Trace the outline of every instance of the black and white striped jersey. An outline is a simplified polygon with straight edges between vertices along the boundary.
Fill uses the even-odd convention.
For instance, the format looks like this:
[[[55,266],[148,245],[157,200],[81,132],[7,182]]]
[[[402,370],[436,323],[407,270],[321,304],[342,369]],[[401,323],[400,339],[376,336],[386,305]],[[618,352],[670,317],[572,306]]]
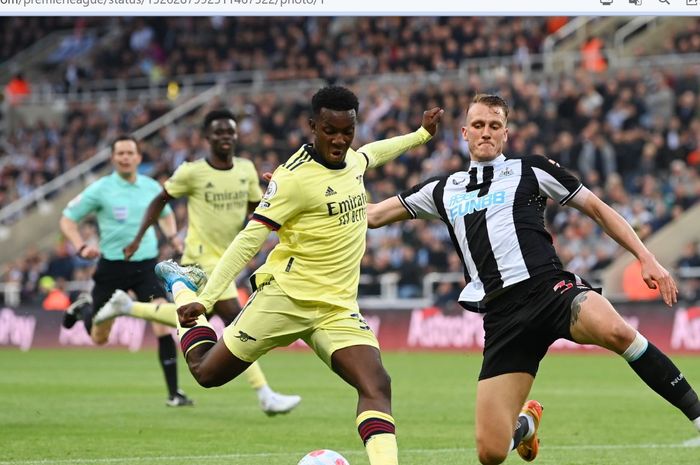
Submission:
[[[502,289],[540,274],[563,268],[552,244],[552,239],[544,224],[544,212],[548,196],[563,205],[584,187],[576,177],[553,161],[543,156],[508,157],[502,154],[490,162],[471,161],[467,170],[428,180],[400,194],[399,199],[413,217],[426,219],[437,218],[446,223],[455,248],[464,266],[467,285],[460,295],[459,301],[470,310],[485,311],[483,303]]]

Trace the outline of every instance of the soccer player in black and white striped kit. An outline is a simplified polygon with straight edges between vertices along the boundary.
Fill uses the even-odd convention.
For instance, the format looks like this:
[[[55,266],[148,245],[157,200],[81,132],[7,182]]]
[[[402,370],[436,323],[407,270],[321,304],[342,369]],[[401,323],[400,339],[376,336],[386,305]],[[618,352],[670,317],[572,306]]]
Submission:
[[[539,155],[512,156],[502,153],[508,134],[507,123],[508,105],[499,95],[476,95],[468,110],[462,134],[469,147],[471,163],[464,171],[430,179],[392,198],[368,207],[369,228],[376,228],[397,221],[417,218],[442,220],[447,226],[455,248],[463,263],[468,284],[459,297],[460,304],[469,310],[484,313],[485,344],[476,400],[476,442],[479,461],[484,465],[501,464],[514,448],[524,460],[531,461],[537,455],[539,444],[537,434],[543,407],[535,400],[526,401],[542,358],[555,340],[563,338],[582,344],[594,344],[620,354],[648,386],[681,411],[700,429],[700,403],[697,395],[672,361],[620,316],[608,300],[581,278],[564,270],[544,225],[544,212],[547,198],[578,209],[598,223],[605,232],[639,260],[643,279],[650,288],[659,289],[664,302],[670,306],[677,301],[677,287],[669,272],[661,266],[624,219],[585,187],[577,178],[554,161]]]

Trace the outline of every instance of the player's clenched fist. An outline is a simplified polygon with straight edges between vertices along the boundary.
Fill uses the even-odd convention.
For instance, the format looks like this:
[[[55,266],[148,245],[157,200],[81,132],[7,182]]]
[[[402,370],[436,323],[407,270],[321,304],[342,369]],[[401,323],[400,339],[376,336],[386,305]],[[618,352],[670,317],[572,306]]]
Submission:
[[[434,136],[437,130],[437,126],[440,121],[443,114],[444,114],[444,110],[438,107],[436,107],[431,109],[424,112],[422,122],[422,127],[426,129],[430,134]]]
[[[201,304],[197,302],[193,302],[180,306],[177,310],[178,316],[181,327],[191,327],[195,325],[196,320],[198,316],[205,313],[205,307]]]

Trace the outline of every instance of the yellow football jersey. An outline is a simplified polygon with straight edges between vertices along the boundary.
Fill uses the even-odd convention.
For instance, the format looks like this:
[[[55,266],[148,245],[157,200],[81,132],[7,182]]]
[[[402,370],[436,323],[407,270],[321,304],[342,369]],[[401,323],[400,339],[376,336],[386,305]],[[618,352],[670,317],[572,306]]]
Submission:
[[[176,198],[188,196],[188,229],[182,263],[215,264],[244,225],[248,210],[248,202],[260,202],[262,194],[259,184],[258,174],[251,160],[233,157],[233,168],[224,170],[214,168],[204,159],[183,163],[167,181],[164,186],[169,195]]]
[[[358,309],[356,300],[360,271],[360,262],[365,249],[365,238],[367,227],[367,198],[362,177],[368,167],[380,166],[404,152],[429,140],[432,136],[423,127],[412,133],[364,145],[356,151],[349,149],[342,166],[329,166],[315,151],[312,145],[305,145],[276,170],[265,194],[253,215],[254,221],[229,246],[197,300],[207,308],[211,307],[221,294],[263,244],[268,232],[261,224],[277,231],[280,241],[268,256],[267,261],[255,272],[256,276],[267,277],[272,275],[280,288],[289,296],[298,300],[319,301],[348,309]]]
[[[306,145],[289,158],[286,163],[278,167],[260,204],[252,217],[277,231],[280,241],[255,274],[272,274],[282,290],[291,297],[302,300],[317,300],[348,308],[357,308],[356,300],[360,271],[360,262],[365,250],[367,223],[367,199],[363,179],[363,175],[368,165],[368,157],[351,149],[347,152],[344,168],[334,169],[319,162],[312,146]]]

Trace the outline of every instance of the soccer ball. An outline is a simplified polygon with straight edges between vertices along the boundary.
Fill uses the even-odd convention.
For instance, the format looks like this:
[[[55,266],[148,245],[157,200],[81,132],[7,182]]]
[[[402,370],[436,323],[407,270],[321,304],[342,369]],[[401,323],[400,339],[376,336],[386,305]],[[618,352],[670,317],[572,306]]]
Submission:
[[[341,455],[339,453],[332,450],[322,449],[324,450],[316,450],[309,453],[298,462],[298,465],[349,465],[349,462]]]

